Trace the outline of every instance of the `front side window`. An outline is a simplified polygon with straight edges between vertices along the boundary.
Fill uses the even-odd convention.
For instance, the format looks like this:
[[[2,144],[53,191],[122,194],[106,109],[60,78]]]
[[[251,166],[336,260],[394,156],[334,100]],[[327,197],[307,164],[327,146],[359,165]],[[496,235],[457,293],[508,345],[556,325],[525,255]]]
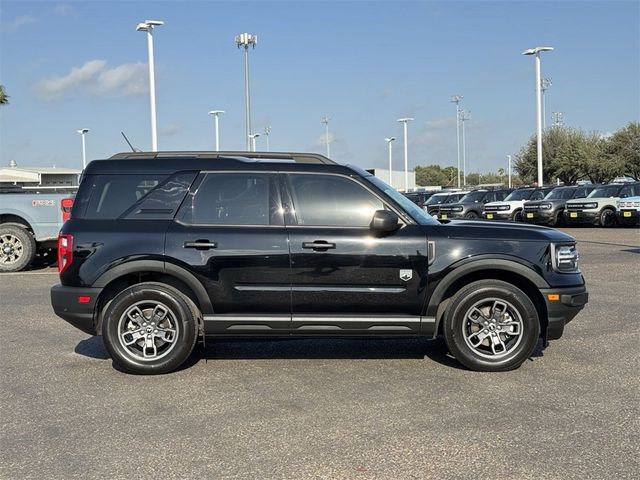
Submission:
[[[545,196],[548,191],[544,190],[537,190],[533,191],[529,199],[532,201],[542,200]]]
[[[345,177],[330,175],[289,174],[288,179],[288,184],[298,225],[325,226],[369,227],[375,211],[384,209],[384,205],[380,199],[355,181]],[[415,206],[411,201],[403,197],[405,201]]]
[[[258,226],[277,225],[283,225],[282,212],[274,179],[271,175],[259,173],[218,173],[206,173],[195,192],[189,195],[183,204],[179,218],[182,223],[204,225],[254,225]]]

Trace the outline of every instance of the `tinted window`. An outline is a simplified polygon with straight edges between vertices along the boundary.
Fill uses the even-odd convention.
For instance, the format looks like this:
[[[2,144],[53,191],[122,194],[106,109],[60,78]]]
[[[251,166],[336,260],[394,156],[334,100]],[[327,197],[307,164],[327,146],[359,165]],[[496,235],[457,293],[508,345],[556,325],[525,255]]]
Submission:
[[[114,219],[119,217],[166,179],[167,175],[89,175],[84,178],[80,194],[83,200],[81,204],[86,204],[86,209],[83,213],[74,211],[78,216],[90,219]]]
[[[621,188],[620,186],[610,185],[612,186],[605,186],[599,187],[592,191],[588,196],[588,198],[598,198],[613,197],[617,197],[619,192]]]
[[[448,204],[455,203],[459,201],[464,198],[465,194],[450,194],[452,195],[447,196],[443,203],[444,204]]]
[[[622,188],[619,194],[620,198],[626,198],[634,195],[634,189],[632,185],[627,185]]]
[[[439,204],[446,200],[449,195],[450,194],[435,194],[430,197],[425,204],[428,205]]]
[[[493,202],[497,200],[496,192],[488,192],[482,201],[486,203]],[[502,198],[499,199],[502,200]]]
[[[576,198],[580,198],[585,196],[585,188],[580,189],[566,188],[556,188],[550,192],[546,195],[545,200],[555,200]],[[579,189],[583,192],[581,196],[576,196]]]
[[[460,203],[476,203],[482,200],[487,192],[479,191],[474,191],[476,192],[471,192],[465,195],[460,201]]]
[[[531,195],[533,192],[533,190],[516,190],[512,192],[504,199],[507,201],[525,200],[529,199]]]
[[[542,200],[545,196],[548,191],[544,190],[536,190],[531,194],[530,199],[531,201]]]
[[[375,211],[384,209],[383,203],[374,195],[362,186],[349,178],[330,175],[306,175],[290,174],[288,179],[298,225],[336,226],[369,227]],[[413,205],[407,200],[404,196],[403,199]]]
[[[503,200],[512,192],[508,191],[498,191],[497,194],[497,199],[499,200]]]
[[[363,179],[373,184],[385,193],[389,197],[401,206],[406,212],[410,214],[413,219],[420,224],[425,225],[431,224],[432,225],[436,225],[439,223],[429,215],[425,213],[425,211],[409,201],[401,194],[384,182],[376,177],[372,176],[368,176]]]
[[[184,223],[208,225],[282,225],[282,215],[274,180],[271,175],[256,173],[209,173],[204,176],[195,193],[189,195],[183,206],[180,218]]]

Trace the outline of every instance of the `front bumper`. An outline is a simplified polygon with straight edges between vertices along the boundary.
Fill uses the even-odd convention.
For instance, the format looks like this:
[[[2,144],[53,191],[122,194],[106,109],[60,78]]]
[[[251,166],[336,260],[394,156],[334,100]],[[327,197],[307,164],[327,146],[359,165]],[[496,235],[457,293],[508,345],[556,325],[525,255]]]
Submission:
[[[523,219],[525,222],[537,224],[550,224],[555,221],[554,212],[551,208],[547,210],[543,210],[529,211],[525,210],[523,213]]]
[[[617,218],[620,223],[626,225],[635,225],[640,224],[640,211],[627,209],[623,209],[616,212]]]
[[[51,303],[55,314],[82,331],[91,335],[97,335],[95,317],[94,313],[97,301],[103,288],[81,288],[64,286],[59,284],[51,287]],[[88,297],[91,299],[83,304],[79,302],[79,297]]]
[[[558,339],[562,336],[565,325],[571,321],[584,307],[588,301],[588,293],[585,285],[577,287],[558,288],[542,289],[540,290],[544,298],[548,316],[548,324],[545,339],[551,340]],[[550,297],[555,299],[557,294],[557,300],[551,300]]]
[[[564,218],[568,224],[597,224],[599,217],[599,213],[597,210],[591,211],[564,211]]]
[[[512,220],[513,212],[507,211],[486,211],[482,213],[482,217],[488,220],[495,220],[508,221]]]
[[[444,220],[459,219],[464,218],[464,212],[445,212],[439,211],[437,216],[439,221],[440,220]]]

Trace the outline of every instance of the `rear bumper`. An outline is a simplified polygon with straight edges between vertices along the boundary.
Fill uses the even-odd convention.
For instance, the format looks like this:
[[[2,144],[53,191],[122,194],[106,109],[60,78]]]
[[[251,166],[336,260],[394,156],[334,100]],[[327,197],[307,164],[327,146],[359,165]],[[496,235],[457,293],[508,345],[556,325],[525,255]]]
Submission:
[[[565,325],[571,321],[584,307],[588,301],[588,293],[584,285],[579,287],[541,289],[541,292],[545,300],[548,316],[548,324],[545,338],[551,340],[558,339],[562,336]],[[559,295],[559,300],[550,300],[548,295]]]
[[[55,314],[82,331],[91,335],[97,335],[94,311],[99,296],[103,289],[101,288],[81,288],[64,286],[59,284],[51,287],[51,303]],[[89,302],[83,303],[79,302],[81,296],[90,298]]]

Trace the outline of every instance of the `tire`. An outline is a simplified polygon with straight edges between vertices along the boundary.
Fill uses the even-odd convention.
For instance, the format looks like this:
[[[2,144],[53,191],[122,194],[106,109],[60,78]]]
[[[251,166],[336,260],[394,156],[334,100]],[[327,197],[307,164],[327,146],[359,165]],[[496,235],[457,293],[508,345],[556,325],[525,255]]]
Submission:
[[[554,216],[554,220],[552,226],[557,227],[566,226],[566,222],[565,218],[563,214],[563,210],[558,210],[555,214]]]
[[[147,282],[128,287],[118,294],[108,305],[105,311],[102,328],[104,342],[116,367],[126,372],[137,374],[158,374],[167,373],[176,369],[192,354],[197,338],[197,313],[193,302],[177,289],[163,283]]]
[[[455,294],[444,316],[444,333],[446,342],[450,351],[459,362],[471,370],[482,371],[505,371],[517,368],[532,354],[537,344],[540,333],[540,322],[535,306],[524,292],[510,284],[497,280],[480,280],[465,286]]]
[[[513,215],[512,221],[517,222],[523,222],[523,214],[522,210],[516,210]]]
[[[605,227],[612,227],[616,225],[617,221],[615,213],[612,209],[606,208],[601,211],[598,222],[600,226]]]
[[[16,224],[2,224],[0,227],[0,272],[18,272],[28,267],[32,262],[36,253],[36,243],[34,237],[30,232]]]
[[[478,214],[476,212],[472,211],[468,212],[467,212],[464,217],[466,219],[476,219],[478,218]]]

